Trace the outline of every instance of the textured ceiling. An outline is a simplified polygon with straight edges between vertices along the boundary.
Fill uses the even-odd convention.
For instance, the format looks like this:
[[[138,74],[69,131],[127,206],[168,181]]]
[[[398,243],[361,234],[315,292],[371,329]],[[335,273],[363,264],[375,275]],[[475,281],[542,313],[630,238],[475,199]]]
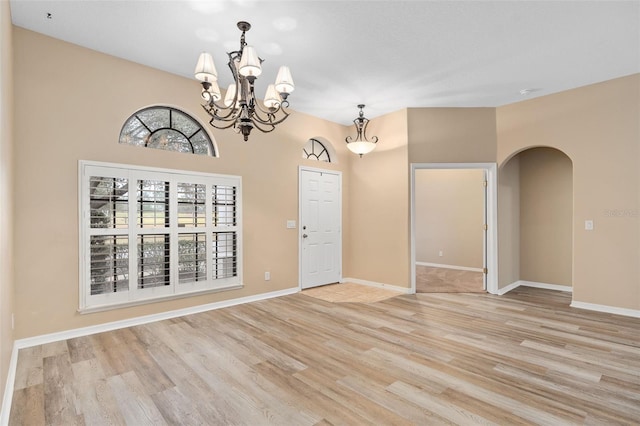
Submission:
[[[498,106],[523,100],[520,89],[534,89],[529,98],[640,72],[640,1],[262,1],[254,0],[106,1],[10,0],[12,17],[15,25],[115,56],[190,78],[199,53],[204,50],[213,54],[223,88],[230,82],[225,52],[238,49],[240,32],[236,26],[236,21],[247,20],[254,26],[247,34],[247,40],[265,60],[263,74],[257,82],[260,97],[283,63],[291,68],[297,88],[290,98],[292,109],[347,125],[357,114],[356,104],[366,103],[365,114],[370,118],[407,107],[447,107]],[[194,96],[199,96],[199,87],[194,79]]]

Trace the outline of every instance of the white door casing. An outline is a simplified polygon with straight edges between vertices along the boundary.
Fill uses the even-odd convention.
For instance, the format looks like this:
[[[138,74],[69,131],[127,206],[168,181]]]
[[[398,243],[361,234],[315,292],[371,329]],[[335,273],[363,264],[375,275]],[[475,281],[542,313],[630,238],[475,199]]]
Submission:
[[[410,235],[411,247],[411,294],[416,292],[416,280],[415,267],[416,261],[415,232],[415,175],[417,169],[479,169],[484,170],[487,183],[485,190],[485,223],[487,227],[484,234],[484,257],[485,271],[484,282],[485,290],[492,294],[498,294],[497,226],[497,163],[411,163],[411,207],[410,211],[411,227]]]
[[[341,229],[342,205],[341,176],[340,172],[304,167],[299,168],[299,236],[300,288],[304,289],[340,281],[342,273],[342,236]]]

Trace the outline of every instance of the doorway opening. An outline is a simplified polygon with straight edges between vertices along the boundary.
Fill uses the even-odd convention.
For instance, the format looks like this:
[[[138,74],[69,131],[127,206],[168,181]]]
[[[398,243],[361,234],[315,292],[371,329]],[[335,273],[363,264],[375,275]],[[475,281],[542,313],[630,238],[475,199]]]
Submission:
[[[412,292],[497,292],[497,228],[496,165],[492,163],[425,163],[411,165],[411,278]]]

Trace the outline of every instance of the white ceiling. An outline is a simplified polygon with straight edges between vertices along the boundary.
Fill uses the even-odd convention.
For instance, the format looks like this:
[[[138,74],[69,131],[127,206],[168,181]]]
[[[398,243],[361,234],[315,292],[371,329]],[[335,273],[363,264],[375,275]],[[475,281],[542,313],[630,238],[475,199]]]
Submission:
[[[366,103],[365,115],[370,118],[407,107],[445,107],[498,106],[523,100],[520,89],[536,89],[527,98],[534,97],[640,72],[640,1],[329,1],[193,0],[151,1],[10,0],[13,24],[102,52],[190,78],[199,53],[204,50],[213,54],[222,88],[231,81],[225,52],[238,49],[240,32],[236,26],[237,21],[246,20],[253,25],[246,38],[264,60],[263,74],[257,82],[260,97],[282,63],[291,68],[297,88],[290,98],[292,109],[343,124],[349,124],[357,114],[356,104]],[[194,79],[194,97],[199,95],[199,87]]]

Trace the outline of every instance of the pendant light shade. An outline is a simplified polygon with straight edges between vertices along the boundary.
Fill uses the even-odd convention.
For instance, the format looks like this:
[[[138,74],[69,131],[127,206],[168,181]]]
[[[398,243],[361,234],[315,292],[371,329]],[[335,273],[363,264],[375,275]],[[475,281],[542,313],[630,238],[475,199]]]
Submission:
[[[228,86],[225,96],[224,101],[225,106],[227,107],[231,107],[233,103],[236,92],[236,84],[233,83]],[[236,104],[237,106],[237,102],[236,100]]]
[[[347,148],[352,152],[360,156],[360,157],[373,151],[376,146],[376,142],[366,141],[354,141],[348,143]]]
[[[275,89],[285,98],[293,91],[294,91],[295,87],[289,67],[285,66],[280,66],[276,79]]]
[[[196,66],[194,74],[195,74],[195,78],[203,82],[213,82],[217,81],[217,72],[211,54],[206,52],[202,52],[199,57]]]
[[[281,98],[279,94],[276,90],[274,84],[270,84],[267,89],[264,100],[265,107],[270,108],[277,108],[280,104],[282,102]]]
[[[258,77],[262,71],[261,67],[260,60],[255,49],[251,46],[245,46],[242,52],[242,56],[239,65],[239,73],[246,77]]]

